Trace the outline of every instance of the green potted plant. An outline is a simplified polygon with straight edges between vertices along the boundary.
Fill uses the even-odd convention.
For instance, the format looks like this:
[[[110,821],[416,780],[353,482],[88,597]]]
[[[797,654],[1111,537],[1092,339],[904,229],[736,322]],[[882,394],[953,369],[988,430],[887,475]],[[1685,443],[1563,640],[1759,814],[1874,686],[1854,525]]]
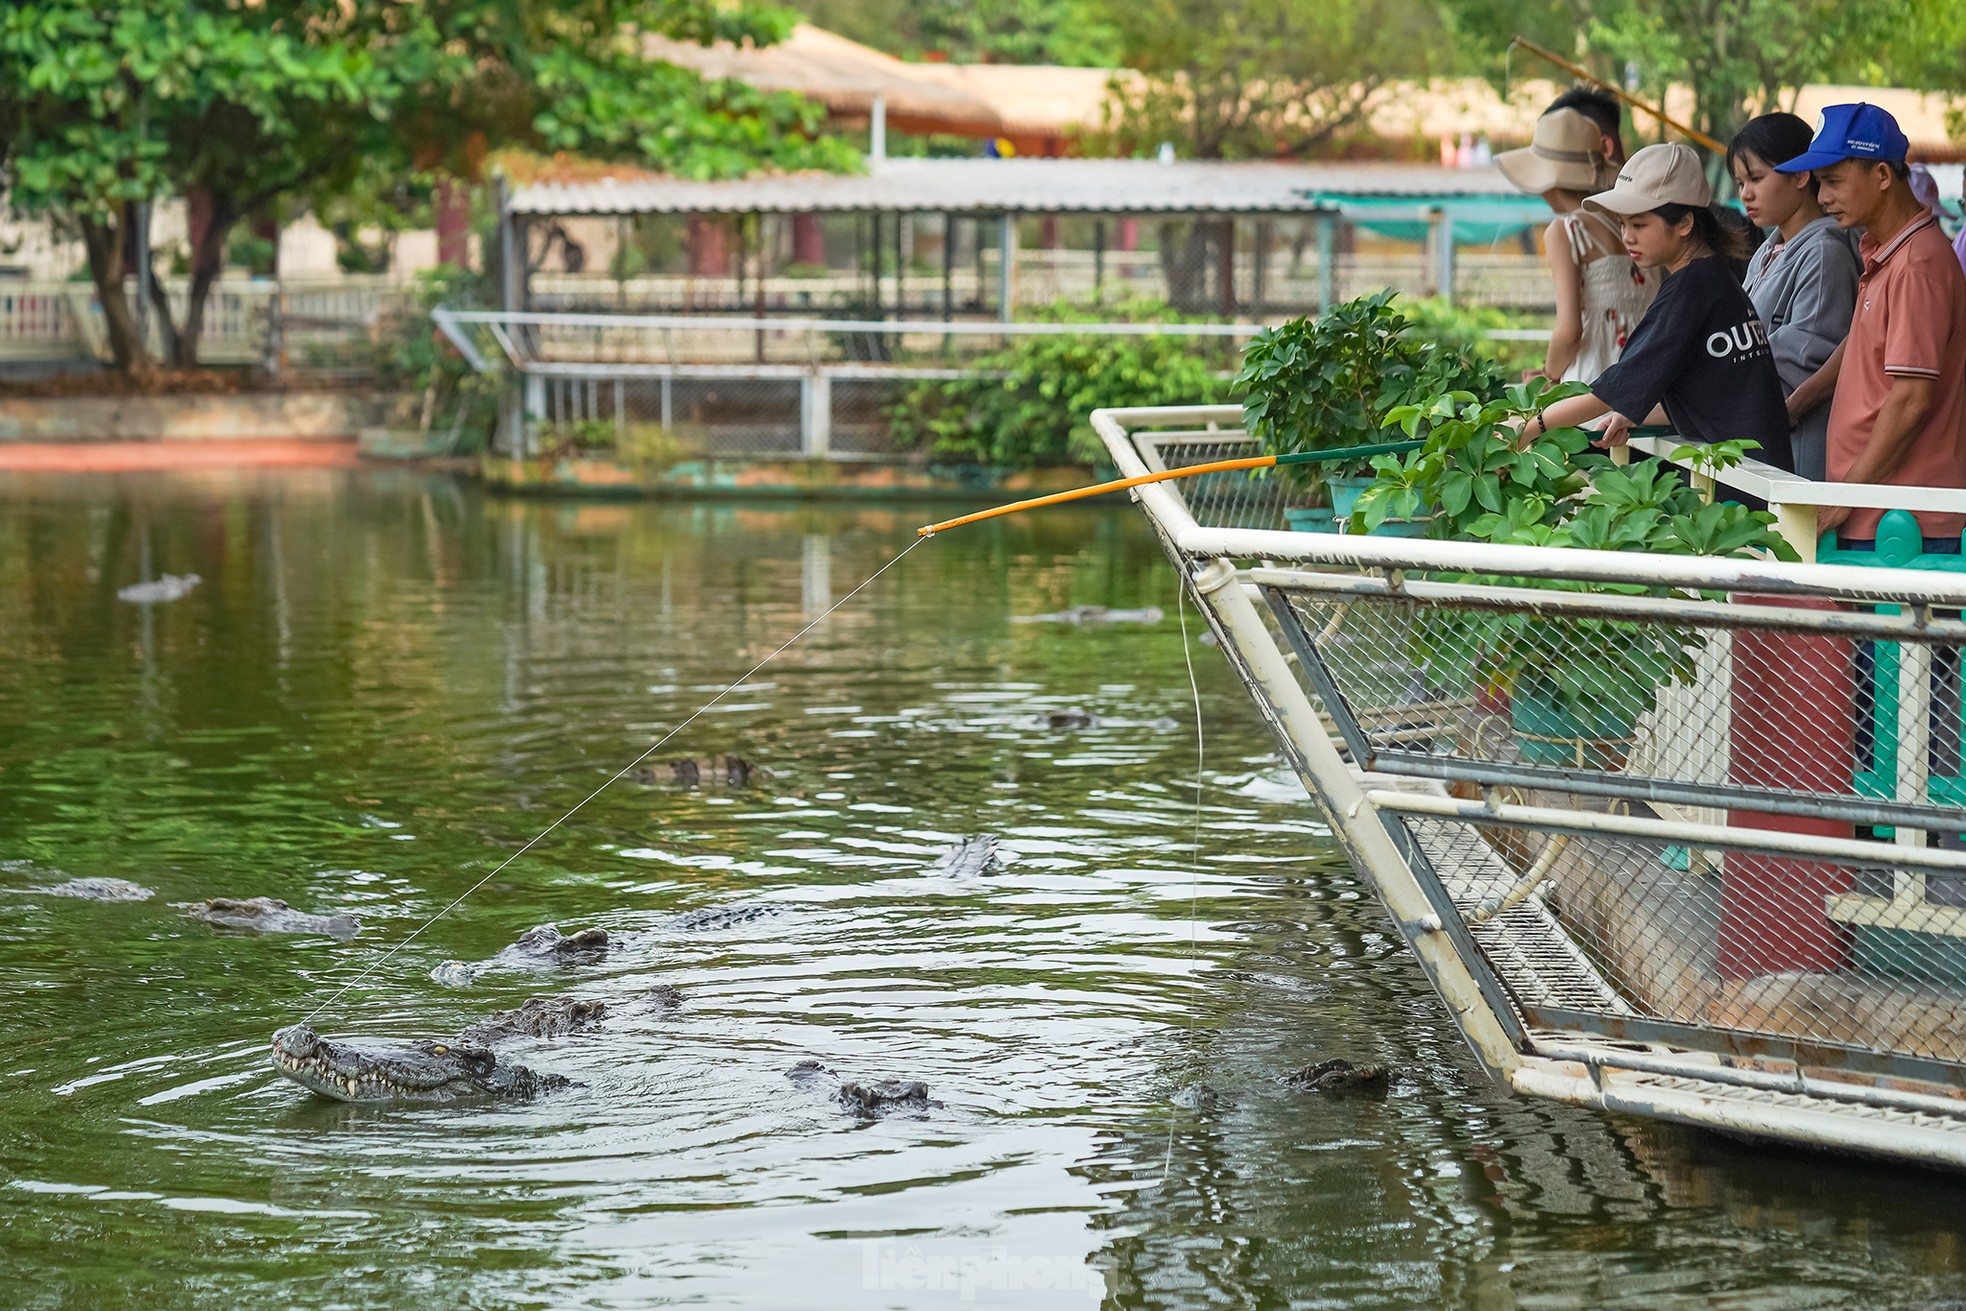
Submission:
[[[1454,390],[1489,396],[1499,390],[1502,379],[1493,366],[1463,350],[1443,346],[1414,332],[1412,322],[1392,306],[1397,293],[1391,290],[1338,305],[1316,318],[1299,318],[1257,334],[1244,349],[1242,366],[1231,386],[1243,397],[1245,426],[1266,454],[1340,450],[1377,442],[1386,414],[1404,404]],[[1374,467],[1366,457],[1287,466],[1280,473],[1291,485],[1296,503],[1285,515],[1291,526],[1335,528],[1335,521],[1352,519],[1355,501],[1374,480]]]
[[[1420,501],[1437,507],[1428,531],[1432,537],[1581,549],[1740,557],[1759,550],[1794,560],[1794,552],[1773,528],[1774,515],[1729,502],[1711,503],[1671,465],[1649,461],[1623,468],[1589,451],[1590,433],[1561,427],[1526,440],[1519,421],[1578,389],[1575,385],[1546,390],[1538,383],[1508,387],[1499,401],[1454,391],[1390,410],[1386,422],[1423,441],[1419,450],[1375,460],[1377,477],[1355,511],[1363,527],[1407,513]],[[1696,629],[1610,620],[1545,618],[1526,612],[1443,607],[1424,611],[1412,627],[1410,653],[1436,687],[1495,706],[1506,700],[1518,750],[1531,763],[1604,770],[1621,767],[1640,718],[1654,707],[1660,687],[1691,681],[1704,639]],[[1458,574],[1447,581],[1559,590],[1674,595],[1670,589]],[[1730,442],[1707,447],[1681,447],[1674,458],[1697,457],[1709,473],[1737,464],[1754,443]]]

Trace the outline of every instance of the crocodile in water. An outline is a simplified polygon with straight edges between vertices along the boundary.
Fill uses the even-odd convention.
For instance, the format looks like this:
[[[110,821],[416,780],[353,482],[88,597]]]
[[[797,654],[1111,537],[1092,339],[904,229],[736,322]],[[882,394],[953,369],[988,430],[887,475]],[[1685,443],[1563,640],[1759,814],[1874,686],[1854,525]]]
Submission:
[[[324,916],[293,910],[282,900],[264,897],[241,900],[215,898],[193,903],[177,903],[189,916],[223,927],[265,933],[321,934],[345,941],[356,937],[362,929],[359,921],[347,914]]]

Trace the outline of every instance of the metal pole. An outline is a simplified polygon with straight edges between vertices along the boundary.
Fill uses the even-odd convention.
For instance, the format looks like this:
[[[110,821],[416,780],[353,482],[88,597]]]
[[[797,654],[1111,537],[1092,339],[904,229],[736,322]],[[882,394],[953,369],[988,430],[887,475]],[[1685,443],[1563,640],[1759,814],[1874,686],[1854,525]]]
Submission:
[[[1317,239],[1319,263],[1318,282],[1319,291],[1318,309],[1322,311],[1330,308],[1336,302],[1336,280],[1335,273],[1337,216],[1329,210],[1319,212],[1317,220]]]
[[[501,308],[508,313],[520,312],[523,297],[517,239],[516,220],[509,207],[510,187],[505,176],[501,174],[494,179],[494,192],[498,218],[501,273]]]
[[[1006,211],[999,219],[999,254],[1000,258],[999,281],[1000,316],[1003,322],[1011,322],[1015,320],[1017,236],[1014,216]]]
[[[1096,302],[1103,299],[1103,287],[1106,245],[1106,226],[1104,218],[1095,221],[1094,273],[1094,298]]]
[[[946,321],[953,317],[953,271],[957,228],[954,215],[944,213],[942,317]]]

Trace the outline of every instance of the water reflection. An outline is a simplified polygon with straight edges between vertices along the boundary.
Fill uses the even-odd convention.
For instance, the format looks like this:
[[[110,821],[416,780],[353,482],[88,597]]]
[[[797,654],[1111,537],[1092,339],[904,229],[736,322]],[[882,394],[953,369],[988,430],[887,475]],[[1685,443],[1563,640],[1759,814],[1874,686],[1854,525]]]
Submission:
[[[940,537],[687,730],[664,756],[739,754],[772,771],[746,788],[619,785],[350,991],[321,1022],[333,1031],[438,1037],[535,992],[574,991],[624,1004],[658,982],[684,990],[679,1010],[622,1013],[591,1038],[516,1043],[509,1055],[582,1084],[534,1105],[361,1109],[312,1101],[265,1067],[266,1034],[310,1009],[907,544],[916,513],[878,509],[499,502],[423,477],[310,472],[273,478],[10,483],[0,486],[0,1079],[0,1240],[18,1305],[230,1305],[276,1281],[292,1306],[720,1305],[1407,1306],[1936,1306],[1961,1295],[1954,1181],[1768,1153],[1674,1130],[1507,1099],[1482,1083],[1364,887],[1341,865],[1214,653],[1196,646],[1209,763],[1196,816],[1187,682],[1172,581],[1142,525],[1126,511],[1065,511]],[[561,974],[491,974],[464,992],[428,980],[440,960],[482,958],[542,921],[607,925],[617,941],[603,963]],[[218,934],[167,903],[258,894],[364,919],[355,942]],[[808,1054],[851,1076],[922,1078],[947,1108],[928,1118],[857,1122],[782,1077]],[[1278,1075],[1325,1054],[1391,1062],[1406,1074],[1387,1099],[1338,1101],[1286,1090]],[[977,879],[926,874],[937,854],[978,831],[1003,837],[1004,869]],[[89,876],[131,878],[160,894],[140,904],[79,903],[24,890]],[[1075,627],[1010,621],[1075,605],[1163,608],[1161,624]],[[784,912],[715,934],[671,929],[677,911],[758,899]],[[196,592],[153,611],[114,598],[147,568],[203,576]],[[1179,1110],[1169,1095],[1203,1079],[1226,1097],[1214,1110]]]

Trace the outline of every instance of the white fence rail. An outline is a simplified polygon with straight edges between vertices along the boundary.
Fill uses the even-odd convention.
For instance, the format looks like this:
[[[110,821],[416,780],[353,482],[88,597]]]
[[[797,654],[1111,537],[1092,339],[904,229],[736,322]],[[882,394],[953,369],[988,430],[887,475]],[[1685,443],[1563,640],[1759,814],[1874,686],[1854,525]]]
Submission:
[[[277,301],[284,345],[292,358],[311,349],[335,349],[368,340],[378,319],[402,302],[406,289],[387,276],[352,276],[320,280],[223,279],[211,289],[198,354],[207,363],[243,363],[261,358]],[[92,284],[85,282],[52,283],[0,280],[0,362],[36,362],[111,358],[101,312]],[[188,279],[162,279],[175,319],[181,324],[189,298]],[[161,348],[160,325],[152,314],[149,334],[153,351]],[[125,287],[133,307],[137,301],[134,278]]]

